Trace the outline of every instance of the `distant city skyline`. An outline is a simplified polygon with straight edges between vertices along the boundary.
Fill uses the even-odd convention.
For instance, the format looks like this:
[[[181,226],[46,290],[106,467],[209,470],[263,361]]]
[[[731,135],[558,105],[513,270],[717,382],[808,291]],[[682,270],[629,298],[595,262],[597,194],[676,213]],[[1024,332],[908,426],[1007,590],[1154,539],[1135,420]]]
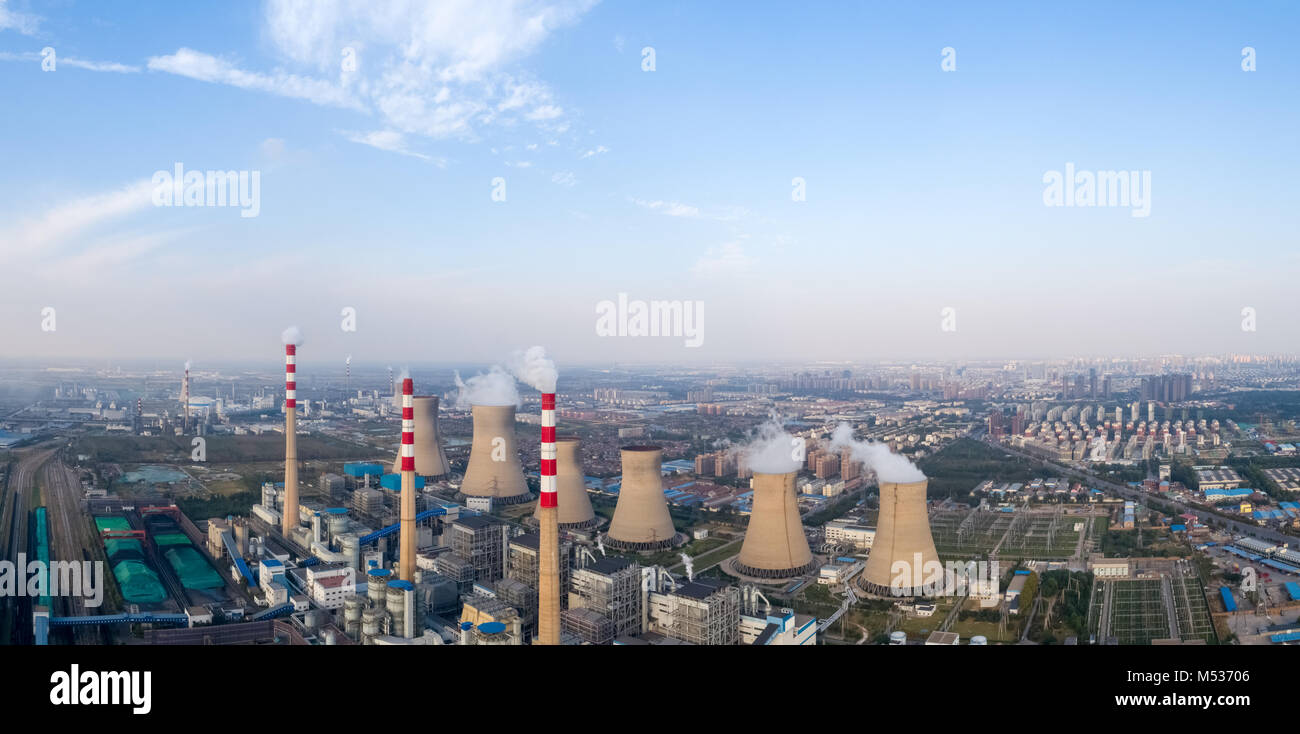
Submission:
[[[1300,209],[1294,205],[1300,60],[1293,54],[1294,4],[1099,3],[1084,7],[809,4],[797,16],[784,4],[751,4],[740,19],[732,8],[677,1],[638,6],[570,0],[505,4],[485,13],[476,2],[393,2],[370,16],[334,3],[261,2],[212,7],[0,0],[0,81],[17,101],[0,120],[0,272],[0,359],[275,363],[283,327],[302,327],[304,372],[354,355],[353,370],[369,364],[500,363],[515,349],[542,343],[561,365],[794,363],[811,361],[1065,359],[1078,355],[1283,354],[1300,342],[1294,302]],[[598,336],[600,304],[620,298],[703,303],[702,338]],[[1059,171],[1142,173],[1148,216],[1117,207],[1045,204],[1047,178]],[[257,207],[158,205],[158,173],[183,170],[257,173]],[[356,331],[344,331],[345,309],[354,309]]]

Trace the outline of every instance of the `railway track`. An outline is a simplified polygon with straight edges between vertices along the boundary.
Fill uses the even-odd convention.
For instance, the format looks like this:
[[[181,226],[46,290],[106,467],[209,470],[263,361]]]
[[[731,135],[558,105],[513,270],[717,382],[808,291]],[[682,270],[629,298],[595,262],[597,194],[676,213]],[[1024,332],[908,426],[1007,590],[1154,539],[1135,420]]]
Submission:
[[[37,474],[56,452],[55,448],[38,447],[20,456],[9,477],[6,493],[5,520],[2,524],[7,530],[4,558],[16,564],[20,553],[26,553],[28,540],[28,505]],[[31,644],[30,599],[25,597],[6,597],[0,600],[0,617],[3,621],[0,633],[6,636],[11,644]]]
[[[46,491],[45,501],[47,509],[52,560],[77,561],[93,560],[93,556],[87,552],[87,542],[94,539],[87,533],[86,516],[81,509],[82,495],[78,473],[61,460],[57,459],[44,465],[41,476],[41,485]],[[73,594],[52,602],[63,616],[80,616],[101,613],[101,608],[88,608],[82,596]],[[99,627],[75,627],[70,630],[74,644],[101,644]],[[108,577],[109,569],[105,566],[101,580],[101,589],[107,597],[107,585],[113,582]]]

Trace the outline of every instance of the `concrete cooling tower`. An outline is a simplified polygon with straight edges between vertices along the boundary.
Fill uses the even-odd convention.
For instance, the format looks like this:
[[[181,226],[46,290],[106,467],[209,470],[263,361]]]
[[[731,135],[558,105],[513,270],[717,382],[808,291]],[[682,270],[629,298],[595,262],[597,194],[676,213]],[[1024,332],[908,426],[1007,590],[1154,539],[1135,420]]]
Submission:
[[[928,595],[914,585],[925,582],[930,574],[931,562],[939,562],[928,519],[926,504],[926,492],[928,480],[907,483],[879,482],[879,515],[877,530],[865,568],[856,583],[866,593],[882,596],[913,596]],[[894,568],[895,562],[905,563],[905,572]]]
[[[515,405],[500,406],[474,405],[472,409],[473,423],[473,434],[470,457],[461,489],[462,494],[469,497],[492,497],[495,504],[514,504],[527,501],[529,497],[515,441]]]
[[[557,486],[559,527],[566,530],[591,528],[596,525],[597,521],[585,485],[585,477],[579,455],[580,440],[575,437],[560,437],[556,439],[557,463]],[[541,506],[540,502],[535,515],[540,517]]]
[[[795,486],[796,472],[773,474],[754,472],[753,477],[753,505],[745,538],[735,565],[736,570],[747,576],[777,579],[791,577],[809,572],[816,566],[805,535],[797,504]]]
[[[674,542],[676,535],[663,490],[661,469],[663,448],[656,446],[631,446],[621,449],[622,480],[616,507],[606,537],[608,544],[620,550],[655,550],[670,547]]]
[[[442,445],[441,436],[437,422],[439,398],[434,396],[414,396],[413,400],[414,412],[414,441],[415,475],[433,478],[442,477],[448,473],[449,467]],[[393,473],[400,473],[401,453],[393,463]]]

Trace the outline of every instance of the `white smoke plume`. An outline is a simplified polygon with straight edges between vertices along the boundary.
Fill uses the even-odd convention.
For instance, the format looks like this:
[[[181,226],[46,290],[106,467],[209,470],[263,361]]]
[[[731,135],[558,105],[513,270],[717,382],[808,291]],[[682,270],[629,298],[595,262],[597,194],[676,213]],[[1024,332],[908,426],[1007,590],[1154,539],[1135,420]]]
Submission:
[[[874,471],[878,481],[898,483],[905,483],[923,481],[926,475],[904,456],[892,452],[886,444],[854,440],[853,429],[846,423],[841,423],[833,431],[830,444],[830,450],[849,449],[853,459],[863,463]]]
[[[804,449],[801,440],[787,433],[778,417],[773,416],[757,428],[754,437],[737,451],[743,454],[747,466],[754,472],[769,474],[780,474],[796,471],[800,468]]]
[[[352,355],[348,354],[345,359],[345,364],[349,366],[352,360]]]
[[[514,352],[507,365],[516,378],[543,393],[555,393],[558,375],[554,362],[546,356],[545,348],[538,346],[533,346],[526,350]]]
[[[400,387],[401,382],[411,377],[409,367],[403,367],[400,372],[397,381]]]
[[[519,407],[520,398],[514,377],[501,367],[494,365],[488,372],[473,376],[466,380],[462,380],[459,372],[455,372],[455,380],[458,390],[455,396],[455,406],[459,409],[466,409],[473,405],[498,406],[513,405]]]
[[[190,370],[192,366],[192,361],[188,359],[185,363],[184,369],[188,371]]]
[[[291,344],[296,345],[301,345],[303,340],[301,332],[297,326],[291,326],[282,331],[282,340],[283,344],[287,345]]]

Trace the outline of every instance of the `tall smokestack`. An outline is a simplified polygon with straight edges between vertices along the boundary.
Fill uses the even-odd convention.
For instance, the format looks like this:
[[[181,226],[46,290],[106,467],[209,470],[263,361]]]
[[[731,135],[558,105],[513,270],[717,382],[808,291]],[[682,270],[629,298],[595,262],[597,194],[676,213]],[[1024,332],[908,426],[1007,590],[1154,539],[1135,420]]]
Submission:
[[[191,363],[187,361],[185,365],[182,394],[183,410],[184,417],[183,422],[183,434],[188,434],[190,427],[190,371]]]
[[[285,469],[285,495],[281,530],[284,537],[288,539],[292,530],[298,526],[299,508],[298,475],[296,437],[296,353],[297,339],[287,330],[285,336],[285,368],[286,372],[285,427],[286,450]]]
[[[556,471],[557,467],[555,407],[557,398],[554,392],[542,393],[541,414],[540,484],[539,514],[540,526],[539,553],[539,626],[537,644],[548,645],[558,645],[560,641],[560,616],[559,551]]]
[[[630,446],[621,449],[622,478],[615,510],[606,537],[610,545],[623,550],[656,550],[670,547],[677,537],[663,490],[662,477],[662,448],[658,446]]]
[[[587,529],[595,526],[597,522],[585,484],[585,474],[579,457],[580,439],[574,436],[556,436],[556,451],[557,455],[556,472],[558,515],[559,528],[567,530]],[[539,520],[541,516],[541,506],[539,502],[536,516]]]
[[[515,441],[515,405],[472,405],[473,435],[470,455],[460,493],[470,497],[492,497],[495,504],[516,504],[528,500],[527,486],[523,476]]]
[[[403,581],[414,582],[417,541],[415,519],[416,514],[415,491],[415,458],[413,382],[412,378],[405,378],[402,382],[402,430],[400,456],[400,478],[401,482],[400,507],[400,536],[399,575]]]
[[[795,493],[795,479],[797,472],[783,473],[754,473],[752,511],[743,544],[735,564],[736,570],[747,576],[772,579],[793,577],[810,571],[815,565],[803,528]]]

